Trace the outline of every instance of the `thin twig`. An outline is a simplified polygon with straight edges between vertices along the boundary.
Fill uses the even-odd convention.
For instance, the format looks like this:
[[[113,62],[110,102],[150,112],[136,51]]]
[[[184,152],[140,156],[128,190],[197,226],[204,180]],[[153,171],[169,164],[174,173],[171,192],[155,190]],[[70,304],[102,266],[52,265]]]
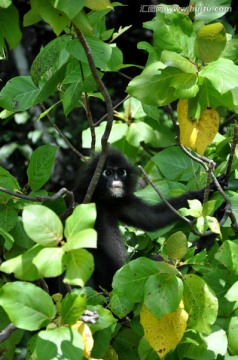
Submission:
[[[225,179],[227,182],[230,174],[230,173],[233,160],[235,153],[236,146],[238,141],[238,124],[234,124],[234,135],[232,143],[229,157],[226,168],[225,173]]]
[[[176,216],[180,217],[183,220],[189,224],[190,224],[190,221],[185,217],[180,214],[169,202],[163,195],[160,191],[155,185],[148,175],[147,174],[141,165],[138,165],[139,168],[143,174],[146,180],[153,188],[166,205],[170,208],[170,210],[176,214]]]
[[[180,218],[188,224],[192,232],[196,235],[201,236],[208,235],[212,234],[212,231],[208,231],[204,233],[200,233],[197,229],[194,228],[194,221],[191,221],[184,216],[179,213],[169,202],[163,195],[150,178],[145,171],[142,166],[139,165],[138,167],[142,172],[145,177],[146,181],[150,184],[162,200],[169,208],[173,213],[174,213]]]
[[[122,104],[132,96],[128,95],[113,107],[113,110],[115,110]],[[95,127],[99,125],[107,116],[107,114],[104,114],[94,125]]]
[[[83,154],[80,153],[71,143],[63,133],[58,127],[55,123],[54,121],[48,113],[47,112],[46,116],[50,122],[51,124],[63,139],[65,142],[74,153],[83,160],[85,161],[86,160]],[[40,105],[43,111],[46,111],[46,109],[43,103],[40,104]]]
[[[89,106],[88,96],[86,92],[83,97],[83,101],[85,109],[86,115],[88,121],[91,134],[91,153],[92,155],[95,154],[96,143],[96,139],[95,126],[93,122],[92,115]]]
[[[0,332],[0,343],[1,343],[8,339],[11,334],[16,330],[17,330],[17,327],[11,323],[8,326]]]
[[[74,203],[74,196],[73,192],[65,188],[61,188],[58,192],[51,196],[38,196],[32,197],[28,195],[24,195],[18,192],[15,192],[7,189],[3,187],[0,187],[0,191],[15,197],[18,198],[35,202],[52,201],[56,200],[58,198],[64,194],[66,194],[69,196],[70,200],[70,204]]]
[[[93,57],[89,46],[82,32],[75,25],[75,30],[77,34],[79,40],[83,47],[94,79],[105,101],[107,112],[107,121],[105,130],[101,140],[102,151],[101,151],[98,163],[84,199],[84,203],[90,202],[94,191],[97,185],[100,176],[103,169],[104,164],[106,160],[109,145],[108,140],[112,128],[113,120],[113,107],[111,99],[106,88],[97,71]]]
[[[65,188],[60,189],[58,192],[51,196],[40,196],[32,197],[28,195],[24,195],[18,192],[14,192],[3,187],[0,187],[0,191],[10,195],[16,198],[27,200],[33,202],[38,202],[49,201],[51,202],[57,199],[61,196],[65,194],[69,197],[69,202],[68,207],[60,216],[61,219],[64,219],[67,215],[71,213],[75,206],[74,193]]]
[[[87,119],[88,121],[91,134],[91,152],[92,156],[95,152],[96,142],[96,135],[93,121],[92,116],[89,105],[89,101],[88,94],[85,92],[82,98],[83,100],[85,110]],[[83,83],[85,81],[83,69],[82,64],[80,61],[80,66]]]

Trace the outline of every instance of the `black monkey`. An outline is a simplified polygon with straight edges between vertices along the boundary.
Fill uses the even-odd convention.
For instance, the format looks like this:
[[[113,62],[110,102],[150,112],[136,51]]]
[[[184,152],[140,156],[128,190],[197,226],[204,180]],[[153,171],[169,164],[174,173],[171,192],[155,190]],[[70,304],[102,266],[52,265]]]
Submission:
[[[134,195],[137,184],[137,175],[135,170],[128,161],[118,150],[110,149],[101,175],[99,181],[92,198],[92,202],[96,202],[97,214],[95,228],[98,234],[98,248],[91,251],[94,255],[95,267],[93,278],[95,287],[101,286],[110,291],[113,274],[125,263],[125,250],[118,226],[118,221],[146,231],[153,231],[166,226],[176,221],[178,218],[175,213],[171,211],[167,205],[163,202],[155,205],[150,205]],[[77,191],[82,202],[96,167],[100,155],[96,155],[89,163],[79,179],[79,185]],[[169,201],[172,206],[177,209],[187,206],[187,200],[192,199],[197,199],[202,201],[205,189],[189,192],[176,198],[171,198]]]

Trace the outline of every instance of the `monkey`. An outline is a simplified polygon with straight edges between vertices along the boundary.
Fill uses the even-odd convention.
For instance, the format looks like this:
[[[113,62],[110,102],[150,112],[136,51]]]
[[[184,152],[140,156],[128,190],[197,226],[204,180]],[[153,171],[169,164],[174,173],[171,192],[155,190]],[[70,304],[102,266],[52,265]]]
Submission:
[[[95,224],[95,228],[98,236],[97,249],[90,250],[94,256],[95,268],[93,276],[93,286],[99,289],[100,287],[110,291],[113,277],[116,271],[124,265],[126,260],[126,251],[121,234],[119,230],[118,224],[121,223],[146,231],[154,231],[173,223],[178,220],[178,216],[163,202],[153,205],[148,204],[134,194],[137,187],[138,177],[137,172],[124,155],[118,150],[110,147],[104,167],[93,195],[91,201],[96,204],[97,216]],[[100,154],[97,154],[86,166],[79,178],[77,192],[80,204],[83,200],[97,165]],[[204,192],[204,188],[186,193],[178,197],[168,199],[169,203],[176,209],[187,207],[187,200],[194,199],[203,200]]]

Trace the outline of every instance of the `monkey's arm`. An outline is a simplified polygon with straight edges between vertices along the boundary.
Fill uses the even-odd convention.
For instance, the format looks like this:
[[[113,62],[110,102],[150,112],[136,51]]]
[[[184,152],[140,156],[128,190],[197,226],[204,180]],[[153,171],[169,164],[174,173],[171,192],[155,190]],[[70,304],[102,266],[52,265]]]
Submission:
[[[133,195],[128,200],[125,200],[124,204],[120,207],[118,216],[119,220],[129,225],[142,229],[146,231],[154,231],[158,229],[166,226],[174,222],[179,219],[177,215],[170,209],[166,203],[162,202],[158,204],[154,205],[150,205],[146,203],[142,200]],[[197,199],[202,201],[204,193],[204,189],[200,190],[194,191],[184,194],[176,198],[172,198],[168,200],[171,205],[177,210],[183,207],[188,207],[188,203],[187,200]]]

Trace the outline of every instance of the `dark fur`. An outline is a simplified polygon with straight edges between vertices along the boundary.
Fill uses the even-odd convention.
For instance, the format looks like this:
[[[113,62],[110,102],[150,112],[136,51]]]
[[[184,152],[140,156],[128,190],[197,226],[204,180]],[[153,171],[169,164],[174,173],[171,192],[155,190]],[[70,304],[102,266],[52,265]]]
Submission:
[[[177,221],[177,217],[164,202],[154,205],[149,205],[145,202],[134,195],[134,193],[137,183],[137,176],[135,171],[126,158],[118,150],[112,149],[109,152],[104,169],[125,169],[128,175],[123,181],[125,188],[125,192],[123,197],[117,198],[111,196],[107,188],[107,184],[102,174],[100,178],[92,199],[96,203],[97,211],[97,216],[95,228],[98,234],[98,248],[92,251],[94,255],[95,263],[95,269],[93,277],[94,283],[96,287],[101,286],[110,291],[113,274],[125,263],[125,250],[118,226],[118,221],[146,231],[153,231]],[[87,166],[81,177],[78,190],[80,195],[80,201],[83,200],[97,164],[99,156],[96,156]],[[202,201],[204,190],[198,190],[183,195],[177,198],[170,199],[169,202],[177,209],[183,207],[187,207],[187,200],[196,198]]]

